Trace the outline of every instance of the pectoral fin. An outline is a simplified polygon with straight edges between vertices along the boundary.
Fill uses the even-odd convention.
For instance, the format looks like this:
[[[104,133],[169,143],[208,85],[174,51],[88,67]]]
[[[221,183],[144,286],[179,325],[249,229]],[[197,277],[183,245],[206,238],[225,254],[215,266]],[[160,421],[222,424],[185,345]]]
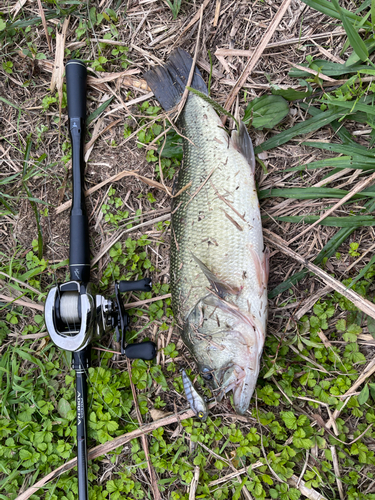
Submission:
[[[255,170],[255,156],[251,139],[249,135],[245,124],[242,122],[241,121],[238,133],[236,129],[232,133],[231,139],[234,147],[245,157],[249,164],[252,173],[254,174]]]
[[[202,271],[210,283],[213,290],[219,297],[224,298],[228,295],[238,295],[241,290],[239,287],[234,287],[226,283],[219,278],[198,258],[192,253],[191,255]]]

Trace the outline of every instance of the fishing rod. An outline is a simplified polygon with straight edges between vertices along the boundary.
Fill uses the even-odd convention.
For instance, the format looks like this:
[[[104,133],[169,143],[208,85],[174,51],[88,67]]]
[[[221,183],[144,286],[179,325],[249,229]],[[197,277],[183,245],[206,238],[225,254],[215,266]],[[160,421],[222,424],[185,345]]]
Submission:
[[[115,282],[115,299],[107,299],[95,293],[93,285],[90,281],[90,257],[88,219],[85,205],[83,184],[84,180],[84,144],[86,109],[86,93],[87,71],[86,66],[82,61],[72,59],[66,65],[66,77],[69,130],[72,148],[72,174],[73,182],[72,205],[70,216],[70,242],[69,257],[70,281],[53,287],[48,293],[45,305],[45,324],[50,337],[56,346],[66,351],[72,352],[72,367],[75,371],[76,377],[77,447],[78,500],[88,500],[87,428],[87,376],[91,358],[91,342],[99,339],[107,329],[115,330],[117,339],[121,347],[121,354],[131,359],[152,360],[156,354],[156,345],[149,341],[126,345],[126,330],[129,324],[129,317],[125,310],[120,293],[132,291],[151,291],[152,281],[148,278],[136,281],[125,281]]]

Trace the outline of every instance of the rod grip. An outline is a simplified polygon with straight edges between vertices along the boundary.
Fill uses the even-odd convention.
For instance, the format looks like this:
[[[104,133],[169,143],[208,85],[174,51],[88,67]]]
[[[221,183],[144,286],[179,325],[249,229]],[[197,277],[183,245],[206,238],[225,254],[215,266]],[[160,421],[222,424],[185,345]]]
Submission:
[[[85,63],[79,60],[73,59],[68,61],[65,68],[66,72],[67,99],[68,103],[68,113],[69,119],[74,118],[80,118],[84,121],[86,117],[86,95],[87,71]]]

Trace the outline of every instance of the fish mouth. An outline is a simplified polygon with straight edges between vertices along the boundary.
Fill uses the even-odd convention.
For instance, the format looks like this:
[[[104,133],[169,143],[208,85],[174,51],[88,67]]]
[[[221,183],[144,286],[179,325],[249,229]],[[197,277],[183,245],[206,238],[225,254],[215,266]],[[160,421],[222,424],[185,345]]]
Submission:
[[[225,394],[231,391],[233,392],[233,401],[236,413],[243,415],[245,414],[249,406],[250,401],[255,389],[258,377],[259,369],[255,370],[247,367],[241,367],[238,365],[233,365],[226,368],[222,376],[222,382],[219,387],[219,392],[217,397],[219,401],[225,396]]]

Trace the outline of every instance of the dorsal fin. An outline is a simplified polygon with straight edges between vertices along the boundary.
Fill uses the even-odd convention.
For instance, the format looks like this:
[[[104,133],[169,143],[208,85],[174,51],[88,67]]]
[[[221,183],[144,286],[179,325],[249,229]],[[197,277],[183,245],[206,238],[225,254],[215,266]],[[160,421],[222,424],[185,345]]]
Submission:
[[[240,124],[239,132],[235,129],[232,133],[231,138],[233,146],[246,158],[250,166],[252,173],[256,172],[255,171],[255,156],[251,139],[248,133],[246,126],[242,121]]]

